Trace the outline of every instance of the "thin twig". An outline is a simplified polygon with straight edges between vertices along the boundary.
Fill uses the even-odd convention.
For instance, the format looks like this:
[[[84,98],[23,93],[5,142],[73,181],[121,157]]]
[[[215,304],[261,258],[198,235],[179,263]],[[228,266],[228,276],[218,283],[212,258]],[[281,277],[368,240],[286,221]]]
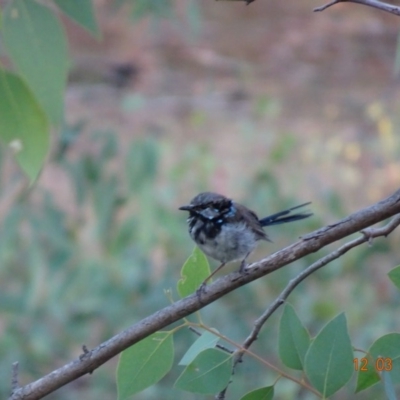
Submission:
[[[347,0],[334,0],[322,6],[317,7],[313,9],[314,12],[318,12],[323,11],[328,8],[338,3],[346,1]]]
[[[19,387],[19,364],[18,362],[14,362],[12,365],[12,374],[11,389],[11,393],[14,393]]]
[[[390,4],[375,0],[334,0],[322,6],[314,8],[313,11],[316,12],[324,11],[326,9],[336,4],[345,2],[350,3],[354,3],[363,5],[367,6],[387,12],[391,13],[395,15],[400,16],[400,7]]]
[[[381,236],[388,236],[396,227],[400,225],[400,215],[396,215],[387,225],[381,228],[368,228],[361,231],[363,235],[345,244],[329,254],[315,262],[291,280],[281,293],[265,311],[255,322],[253,326],[253,329],[250,334],[243,343],[242,348],[236,351],[235,359],[233,364],[232,375],[234,375],[235,369],[238,363],[242,362],[242,359],[245,352],[253,343],[257,338],[262,327],[274,312],[283,304],[284,304],[290,294],[302,281],[314,272],[341,256],[353,248],[363,243],[367,242],[371,244],[372,239]],[[217,399],[224,399],[226,391],[228,387],[219,393]]]
[[[218,332],[220,339],[225,341],[235,347],[246,352],[250,356],[254,359],[258,361],[263,365],[273,370],[282,377],[284,377],[294,382],[300,386],[308,390],[312,393],[319,397],[322,395],[314,388],[307,383],[303,379],[299,379],[292,376],[284,371],[280,369],[257,354],[248,349],[243,349],[243,347],[232,340],[228,337]],[[200,326],[204,329],[210,332],[214,331],[206,326]]]
[[[234,352],[233,350],[229,349],[223,345],[217,344],[216,347],[225,352],[230,353],[228,354],[233,354]],[[202,333],[198,331],[198,330],[191,326],[189,326],[189,330],[190,330],[196,334],[196,335],[201,336],[202,334]]]

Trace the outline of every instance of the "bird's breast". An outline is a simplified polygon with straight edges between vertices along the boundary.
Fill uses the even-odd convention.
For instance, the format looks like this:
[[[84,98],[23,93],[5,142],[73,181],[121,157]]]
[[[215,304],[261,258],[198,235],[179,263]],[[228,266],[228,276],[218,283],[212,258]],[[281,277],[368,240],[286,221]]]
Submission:
[[[256,247],[257,241],[261,238],[244,222],[214,223],[217,221],[204,221],[197,219],[189,222],[189,232],[192,238],[204,253],[213,258],[223,263],[232,261],[242,259]]]

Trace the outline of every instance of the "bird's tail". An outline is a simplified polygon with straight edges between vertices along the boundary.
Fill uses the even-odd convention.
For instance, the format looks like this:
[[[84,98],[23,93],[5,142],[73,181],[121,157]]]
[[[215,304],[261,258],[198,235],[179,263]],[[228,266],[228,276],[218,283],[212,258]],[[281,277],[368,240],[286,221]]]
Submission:
[[[306,212],[289,215],[292,211],[311,204],[311,201],[306,203],[302,204],[288,209],[266,217],[261,219],[260,222],[262,226],[268,226],[286,223],[295,221],[310,217],[314,213]]]

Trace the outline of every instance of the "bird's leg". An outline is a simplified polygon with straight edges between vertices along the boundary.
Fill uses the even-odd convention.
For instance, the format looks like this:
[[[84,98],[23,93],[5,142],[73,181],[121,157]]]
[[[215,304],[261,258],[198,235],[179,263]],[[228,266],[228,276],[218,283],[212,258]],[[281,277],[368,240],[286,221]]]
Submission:
[[[250,255],[250,251],[249,254],[248,252],[242,261],[239,269],[239,273],[242,274],[244,273],[247,266],[247,262],[246,262],[249,255]]]
[[[200,297],[202,292],[205,292],[205,288],[207,283],[221,268],[225,266],[226,263],[222,263],[219,267],[210,274],[202,283],[199,287],[196,292],[198,297]]]
[[[206,285],[209,280],[221,269],[224,267],[226,263],[222,263],[219,267],[212,272],[202,283],[196,291],[197,297],[198,295],[199,300],[201,300],[201,294],[205,292]],[[247,266],[247,262],[246,261],[248,257],[250,254],[250,252],[246,254],[246,255],[242,261],[240,266],[239,273],[242,274],[244,273]]]

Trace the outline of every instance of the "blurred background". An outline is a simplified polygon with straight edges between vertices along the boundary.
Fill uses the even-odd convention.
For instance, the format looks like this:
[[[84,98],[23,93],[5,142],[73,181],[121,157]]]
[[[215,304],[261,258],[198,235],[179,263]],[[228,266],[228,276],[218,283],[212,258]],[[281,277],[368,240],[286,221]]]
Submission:
[[[240,2],[181,0],[122,1],[96,0],[96,13],[104,36],[96,41],[80,28],[65,20],[73,63],[65,102],[65,122],[60,133],[53,135],[52,152],[37,184],[28,192],[21,190],[25,181],[9,154],[1,152],[0,233],[0,394],[5,397],[10,391],[12,362],[19,361],[23,385],[78,357],[83,344],[91,348],[170,302],[164,291],[171,288],[174,300],[181,266],[194,249],[186,228],[186,214],[176,210],[200,191],[211,190],[233,197],[263,216],[312,200],[313,218],[286,226],[272,227],[268,232],[274,242],[260,244],[253,261],[292,243],[301,235],[334,222],[393,193],[400,184],[399,141],[398,137],[400,92],[396,66],[398,19],[392,15],[354,4],[339,4],[319,14],[311,11],[323,2],[307,0],[288,2],[257,0],[248,7]],[[400,298],[386,273],[400,262],[399,231],[354,250],[305,280],[288,299],[313,336],[333,317],[345,310],[353,345],[365,350],[381,335],[400,329],[398,310]],[[228,295],[202,311],[204,322],[240,343],[247,337],[255,319],[276,298],[289,279],[340,244],[336,244]],[[47,399],[116,399],[115,359],[91,374],[64,387]],[[276,374],[247,357],[239,367],[228,394],[235,399],[254,388],[274,383]],[[281,309],[269,320],[252,350],[279,366],[276,340]],[[205,398],[175,390],[172,384],[182,370],[177,366],[159,384],[134,397],[138,399],[196,399]],[[276,399],[312,399],[316,398],[283,378],[276,386]],[[384,398],[380,386],[354,396],[354,380],[331,398],[338,400]],[[196,337],[191,331],[180,331],[175,338],[177,362]],[[234,264],[223,269],[225,274],[238,267]]]

